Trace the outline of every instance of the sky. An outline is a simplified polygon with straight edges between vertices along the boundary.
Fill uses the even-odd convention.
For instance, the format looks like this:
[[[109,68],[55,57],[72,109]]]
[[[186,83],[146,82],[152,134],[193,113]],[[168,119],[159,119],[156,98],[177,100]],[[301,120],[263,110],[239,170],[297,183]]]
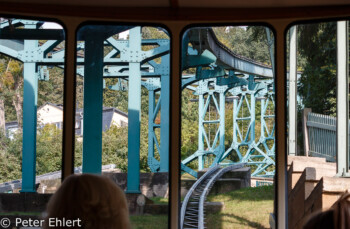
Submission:
[[[45,22],[42,27],[45,29],[63,29],[63,27],[57,23],[51,22]]]

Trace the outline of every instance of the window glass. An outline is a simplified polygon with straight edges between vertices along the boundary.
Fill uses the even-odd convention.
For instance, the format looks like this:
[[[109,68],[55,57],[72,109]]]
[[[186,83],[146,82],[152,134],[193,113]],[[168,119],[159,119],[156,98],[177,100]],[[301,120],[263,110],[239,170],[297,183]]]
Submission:
[[[14,193],[19,191],[24,192],[53,193],[60,186],[62,151],[63,103],[63,90],[65,35],[63,28],[58,23],[38,20],[28,20],[12,18],[0,18],[0,142],[0,174],[0,192]]]
[[[312,213],[330,208],[350,184],[347,180],[342,178],[349,176],[349,151],[347,147],[348,131],[348,115],[347,111],[348,101],[348,58],[349,54],[348,45],[348,21],[329,21],[327,22],[313,22],[294,25],[289,28],[286,39],[287,47],[287,95],[288,117],[287,121],[288,139],[288,209],[288,215],[289,228],[301,227],[303,220],[308,218]],[[339,185],[335,189],[335,183]]]
[[[200,227],[200,222],[209,228],[250,228],[270,228],[269,217],[273,217],[275,161],[275,125],[274,118],[275,110],[274,103],[275,99],[274,86],[274,37],[269,28],[261,26],[243,26],[197,27],[186,30],[183,35],[182,46],[182,86],[181,173],[181,195],[184,199],[182,205],[180,218],[181,224],[185,229],[187,226]]]
[[[168,32],[161,27],[143,26],[88,25],[82,27],[78,30],[77,53],[77,97],[76,124],[76,136],[75,159],[76,173],[100,173],[111,178],[124,190],[127,197],[133,228],[168,228],[169,165],[169,90],[170,38]]]

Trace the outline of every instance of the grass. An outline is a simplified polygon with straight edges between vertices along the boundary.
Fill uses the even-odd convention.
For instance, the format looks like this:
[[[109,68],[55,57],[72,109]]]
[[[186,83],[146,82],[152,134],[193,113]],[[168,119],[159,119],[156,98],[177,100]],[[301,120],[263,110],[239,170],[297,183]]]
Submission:
[[[269,228],[269,214],[273,212],[274,188],[273,186],[262,186],[260,187],[250,188],[245,188],[223,194],[212,196],[208,196],[207,201],[214,202],[224,202],[224,208],[220,213],[210,214],[206,214],[206,224],[208,229],[222,229],[245,228],[254,228],[265,229]],[[163,229],[168,228],[168,215],[142,215],[140,216],[131,216],[132,228],[135,229]],[[164,204],[168,203],[168,199],[155,197],[156,198],[150,198],[157,204]]]
[[[224,209],[218,213],[206,215],[206,222],[207,228],[223,229],[240,228],[257,228],[262,229],[269,228],[269,214],[273,212],[274,186],[263,186],[259,187],[254,187],[244,188],[223,194],[212,196],[208,196],[207,201],[214,202],[224,202]]]
[[[130,218],[131,224],[133,229],[167,229],[168,227],[168,215],[164,214],[160,215],[134,215],[130,216]],[[156,197],[151,197],[153,198],[149,198],[155,203],[153,204],[163,204],[167,205],[169,201],[169,199],[168,198]]]
[[[269,213],[273,213],[274,187],[272,186],[260,186],[262,187],[246,188],[214,196],[208,196],[207,201],[214,202],[224,202],[224,208],[221,212],[213,214],[206,214],[206,224],[208,229],[221,229],[244,228],[257,228],[262,229],[269,228]],[[164,229],[168,228],[168,215],[135,215],[130,217],[131,224],[133,229]],[[34,212],[13,212],[9,213],[0,213],[0,215],[39,215],[42,213]],[[156,197],[151,199],[157,204],[165,204],[169,203],[167,198]]]
[[[181,175],[181,180],[184,179],[196,180],[194,177],[187,173],[185,173]]]
[[[168,204],[169,200],[168,198],[157,197],[154,197],[150,198],[154,203],[155,204]]]
[[[143,215],[139,216],[130,216],[130,218],[131,224],[133,229],[167,229],[168,227],[168,215]]]

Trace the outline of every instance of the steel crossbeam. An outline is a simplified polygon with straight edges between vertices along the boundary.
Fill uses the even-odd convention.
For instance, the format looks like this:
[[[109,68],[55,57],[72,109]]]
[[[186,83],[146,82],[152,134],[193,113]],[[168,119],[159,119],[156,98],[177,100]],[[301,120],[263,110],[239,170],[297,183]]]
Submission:
[[[84,77],[85,98],[84,114],[89,121],[84,121],[83,172],[101,173],[101,132],[99,127],[102,111],[102,91],[105,85],[104,78],[117,78],[118,82],[108,89],[129,91],[128,160],[128,192],[139,192],[139,170],[141,95],[141,86],[147,89],[149,94],[148,129],[148,164],[152,172],[167,172],[169,168],[169,110],[170,82],[169,75],[170,53],[170,39],[142,39],[140,27],[123,26],[119,27],[108,26],[100,33],[94,33],[92,28],[87,28],[78,37],[77,51],[85,51],[77,57],[77,74]],[[203,169],[208,163],[212,165],[228,162],[227,157],[232,154],[236,154],[240,161],[257,167],[253,175],[270,175],[274,172],[269,169],[274,163],[274,134],[274,130],[266,120],[273,120],[274,116],[266,113],[274,104],[274,93],[270,90],[272,83],[265,80],[257,81],[263,76],[271,77],[271,69],[235,55],[224,49],[213,37],[213,33],[203,30],[196,33],[185,33],[183,41],[182,69],[196,68],[196,74],[183,76],[182,87],[195,91],[199,98],[199,123],[198,150],[182,161],[181,169],[196,177],[198,172],[186,165],[194,160],[198,160],[198,169]],[[37,80],[49,80],[48,65],[64,68],[64,49],[58,47],[64,39],[63,30],[57,31],[40,29],[44,22],[12,19],[11,24],[7,21],[0,23],[0,52],[24,63],[24,96],[23,145],[23,192],[35,191],[35,153],[37,86]],[[229,147],[225,145],[225,125],[226,101],[229,95],[233,95],[233,141]],[[260,139],[255,140],[256,113],[256,103],[259,99],[261,106],[260,113],[261,133]],[[130,35],[128,40],[116,40],[112,35],[129,29]],[[238,127],[240,122],[250,122],[244,134]],[[202,33],[205,46],[198,45],[197,35]],[[249,116],[240,117],[239,113],[245,106]],[[145,51],[141,49],[142,45],[153,45],[157,47]],[[220,50],[225,54],[225,60],[213,51]],[[238,64],[228,64],[229,54]],[[249,148],[245,154],[240,150],[243,145]],[[211,108],[217,113],[217,117],[208,119],[213,112]],[[157,138],[155,131],[160,128],[160,142]],[[217,126],[213,134],[208,133],[212,126]],[[16,31],[23,30],[18,33],[10,33],[9,26]],[[39,36],[47,40],[39,44]],[[89,68],[92,63],[97,63],[98,67]],[[104,47],[108,47],[108,52],[103,54]],[[161,63],[155,60],[161,57]],[[214,159],[209,161],[209,154]],[[89,52],[97,55],[88,55]],[[15,41],[13,36],[17,36]],[[156,119],[160,116],[160,121]]]
[[[149,153],[148,162],[152,171],[167,172],[169,167],[169,105],[170,87],[169,83],[170,39],[141,39],[141,27],[116,27],[110,26],[102,33],[93,33],[93,28],[86,28],[79,36],[82,41],[78,43],[77,51],[82,50],[87,54],[90,50],[96,54],[105,47],[112,47],[111,51],[105,55],[78,55],[77,62],[78,66],[77,74],[84,77],[85,98],[84,114],[86,120],[91,116],[94,120],[84,122],[83,172],[96,173],[101,173],[101,131],[99,131],[102,122],[96,121],[96,117],[100,117],[102,113],[102,92],[104,83],[103,78],[118,78],[118,83],[108,88],[118,90],[129,90],[129,141],[129,157],[128,176],[128,192],[139,192],[139,149],[140,123],[141,85],[149,91],[150,102],[155,98],[155,93],[161,94],[157,107],[152,107],[152,101],[149,108],[150,119],[149,132]],[[44,22],[27,20],[15,20],[0,22],[0,52],[24,63],[24,93],[23,150],[23,192],[35,192],[35,171],[36,151],[35,147],[37,88],[37,80],[49,80],[48,65],[64,68],[64,49],[57,46],[64,40],[63,30],[50,30],[40,29]],[[114,34],[130,28],[130,40],[117,40],[110,36]],[[160,143],[154,134],[154,128],[160,128],[161,136]],[[153,45],[158,47],[145,51],[141,50],[141,45]],[[159,152],[158,161],[155,157],[154,151],[154,144]],[[100,68],[94,67],[86,71],[92,63],[98,63]],[[155,123],[155,119],[161,112],[160,123]],[[99,42],[89,45],[91,39]],[[38,45],[39,38],[46,41]],[[154,61],[160,57],[161,63]],[[18,27],[25,27],[19,32]],[[94,122],[97,126],[91,126]],[[12,32],[7,28],[11,27]]]

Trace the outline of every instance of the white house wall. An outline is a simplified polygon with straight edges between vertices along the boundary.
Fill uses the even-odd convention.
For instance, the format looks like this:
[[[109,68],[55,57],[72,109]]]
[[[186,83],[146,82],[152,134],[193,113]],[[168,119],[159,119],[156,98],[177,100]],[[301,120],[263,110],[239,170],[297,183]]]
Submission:
[[[48,104],[40,108],[37,113],[38,117],[38,125],[44,125],[52,123],[62,123],[63,121],[63,110]]]
[[[118,113],[114,112],[111,125],[118,125],[116,126],[121,127],[122,125],[122,121],[126,123],[127,125],[128,121],[128,117],[125,117],[125,116]]]

